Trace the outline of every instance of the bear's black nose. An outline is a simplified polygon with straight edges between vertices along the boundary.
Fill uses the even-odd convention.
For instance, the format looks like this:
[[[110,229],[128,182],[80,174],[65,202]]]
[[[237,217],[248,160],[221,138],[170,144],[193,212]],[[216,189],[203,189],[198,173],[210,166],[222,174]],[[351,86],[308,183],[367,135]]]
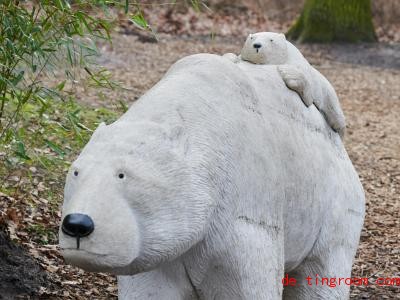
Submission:
[[[259,43],[254,43],[253,46],[254,48],[258,49],[262,47],[263,46]]]
[[[75,214],[70,214],[65,217],[62,223],[62,231],[66,234],[72,237],[78,237],[76,238],[84,237],[89,235],[93,232],[94,228],[94,223],[92,219],[87,215],[78,213],[73,213]]]

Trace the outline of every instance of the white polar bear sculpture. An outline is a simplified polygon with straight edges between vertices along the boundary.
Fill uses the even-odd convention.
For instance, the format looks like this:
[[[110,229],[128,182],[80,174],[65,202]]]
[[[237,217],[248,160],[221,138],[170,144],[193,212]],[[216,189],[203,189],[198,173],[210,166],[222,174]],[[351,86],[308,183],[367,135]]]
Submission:
[[[62,253],[67,262],[89,271],[109,272],[118,275],[119,299],[211,299],[347,299],[349,286],[307,285],[306,276],[350,277],[353,259],[357,248],[364,215],[364,193],[357,174],[338,134],[331,129],[315,107],[306,108],[285,85],[275,67],[241,63],[235,64],[218,55],[199,54],[184,58],[173,65],[162,80],[137,101],[121,118],[112,124],[99,126],[71,168],[67,178],[59,237]],[[297,285],[283,288],[282,281],[286,273],[297,279]]]
[[[292,89],[299,94],[304,103],[308,107],[314,104],[325,117],[330,126],[343,137],[346,125],[344,116],[338,98],[334,89],[327,79],[323,75],[310,65],[298,49],[291,43],[287,41],[285,35],[281,33],[267,32],[259,32],[248,36],[239,56],[232,53],[225,54],[224,57],[236,63],[241,60],[244,60],[255,64],[278,65],[278,69],[288,88]]]

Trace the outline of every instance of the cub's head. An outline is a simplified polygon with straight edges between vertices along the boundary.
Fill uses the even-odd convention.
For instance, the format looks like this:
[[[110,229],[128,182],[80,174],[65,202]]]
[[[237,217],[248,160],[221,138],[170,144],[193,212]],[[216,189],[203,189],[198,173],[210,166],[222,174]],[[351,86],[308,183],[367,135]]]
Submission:
[[[250,34],[247,38],[245,43],[241,51],[241,58],[252,63],[257,64],[268,64],[277,65],[286,63],[287,61],[288,52],[287,47],[285,35],[281,33],[265,32],[260,32],[258,33]]]
[[[166,129],[158,124],[151,122],[135,122],[118,121],[110,125],[99,127],[76,161],[72,165],[67,176],[59,237],[62,253],[67,262],[90,271],[104,271],[116,274],[134,274],[149,270],[166,261],[173,260],[203,238],[211,211],[212,204],[209,196],[203,187],[204,180],[196,177],[189,164],[187,139],[183,128],[179,126]]]

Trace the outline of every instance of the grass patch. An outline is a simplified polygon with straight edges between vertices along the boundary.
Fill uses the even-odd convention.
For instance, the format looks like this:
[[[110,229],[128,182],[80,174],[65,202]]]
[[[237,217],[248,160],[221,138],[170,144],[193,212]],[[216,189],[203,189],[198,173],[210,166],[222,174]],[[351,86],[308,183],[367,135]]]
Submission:
[[[43,106],[27,104],[22,109],[20,118],[15,126],[18,130],[11,128],[0,145],[0,154],[5,163],[0,168],[0,174],[3,178],[7,178],[18,170],[22,170],[26,173],[24,177],[31,179],[33,174],[38,170],[42,170],[48,173],[48,179],[57,179],[60,172],[69,166],[70,163],[88,141],[92,133],[99,123],[103,122],[110,123],[117,119],[122,111],[103,108],[93,108],[82,105],[71,99],[63,101],[59,100],[50,100],[44,112]]]

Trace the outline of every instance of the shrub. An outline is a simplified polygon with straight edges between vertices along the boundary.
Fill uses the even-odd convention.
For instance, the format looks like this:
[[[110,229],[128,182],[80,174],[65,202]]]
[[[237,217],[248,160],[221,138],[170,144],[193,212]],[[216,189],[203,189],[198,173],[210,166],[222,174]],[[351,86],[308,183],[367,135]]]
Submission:
[[[18,121],[22,108],[28,103],[33,102],[40,106],[39,116],[45,112],[53,99],[60,98],[60,94],[67,80],[74,80],[72,69],[79,68],[84,69],[93,80],[100,85],[110,83],[103,70],[96,70],[93,58],[98,54],[93,38],[110,40],[109,34],[112,22],[106,18],[93,18],[89,12],[96,8],[109,6],[111,1],[75,1],[71,4],[64,0],[51,1],[23,2],[11,0],[0,1],[0,142],[10,142],[18,128]],[[66,80],[53,87],[44,86],[42,78],[57,68],[64,69]]]

